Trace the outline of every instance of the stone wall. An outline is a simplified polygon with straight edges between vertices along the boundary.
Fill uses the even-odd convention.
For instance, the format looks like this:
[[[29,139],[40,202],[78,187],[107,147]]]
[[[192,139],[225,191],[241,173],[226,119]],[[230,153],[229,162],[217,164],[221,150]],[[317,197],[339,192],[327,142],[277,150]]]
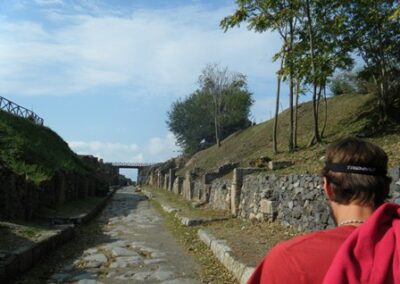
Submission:
[[[174,171],[169,171],[168,174],[164,174],[162,179],[170,180],[172,185],[166,186],[160,182],[154,186],[182,195],[184,199],[208,204],[209,207],[231,211],[232,215],[248,219],[253,219],[261,221],[278,221],[285,225],[290,225],[302,231],[308,231],[322,229],[333,225],[324,193],[321,186],[322,182],[320,175],[304,174],[297,174],[285,176],[281,176],[255,168],[236,168],[233,172],[233,176],[228,178],[216,178],[210,179],[210,175],[198,176],[190,172],[185,173],[185,177],[175,177]],[[389,174],[393,180],[391,186],[391,201],[400,202],[400,168],[390,169]]]
[[[276,220],[286,225],[290,225],[302,231],[308,231],[322,229],[333,225],[322,186],[322,180],[320,176],[311,174],[299,175],[280,176],[272,174],[261,173],[254,175],[247,175],[243,177],[243,184],[240,193],[240,197],[239,206],[237,214],[242,218],[255,219],[262,221],[267,220]],[[389,173],[392,178],[391,191],[391,201],[400,202],[400,179],[399,169],[391,169]]]
[[[115,185],[115,174],[119,172],[109,165],[103,163],[94,158],[90,158],[89,172],[85,174],[74,172],[58,170],[54,174],[50,179],[43,181],[39,184],[35,184],[24,175],[19,175],[15,173],[4,163],[0,161],[0,219],[16,219],[27,220],[32,219],[42,206],[50,207],[54,208],[63,204],[64,202],[90,196],[105,196],[108,192],[111,185]]]
[[[241,218],[256,219],[261,221],[268,220],[276,220],[284,224],[291,225],[302,231],[315,230],[325,228],[331,224],[329,213],[325,196],[321,187],[321,178],[317,175],[292,175],[288,176],[266,175],[262,173],[255,175],[248,175],[243,178],[243,185],[241,189],[241,193],[238,214]]]
[[[0,218],[7,219],[17,218],[20,219],[31,219],[33,215],[37,210],[39,206],[39,195],[40,193],[37,187],[31,181],[27,180],[24,176],[16,174],[4,164],[0,164]]]

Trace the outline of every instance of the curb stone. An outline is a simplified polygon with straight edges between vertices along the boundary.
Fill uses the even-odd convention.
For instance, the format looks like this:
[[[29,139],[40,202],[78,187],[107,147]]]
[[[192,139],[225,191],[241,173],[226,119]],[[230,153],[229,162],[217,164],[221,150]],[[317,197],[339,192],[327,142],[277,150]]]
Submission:
[[[213,253],[222,264],[226,267],[241,284],[245,284],[250,277],[253,272],[255,268],[246,265],[240,262],[234,258],[231,248],[228,246],[226,240],[221,240],[217,239],[211,234],[207,231],[203,229],[198,229],[198,235],[199,239],[205,243],[206,245]]]
[[[197,218],[192,218],[184,216],[183,216],[179,213],[182,209],[172,207],[157,200],[163,210],[164,211],[168,213],[175,213],[175,218],[176,218],[180,221],[182,225],[187,226],[194,226],[202,224],[209,223],[215,221],[221,221],[230,219],[230,217],[219,217]],[[143,191],[143,194],[149,199],[154,199],[154,197],[152,193],[147,191]]]
[[[209,223],[215,221],[221,221],[230,219],[230,217],[217,217],[211,218],[213,217],[205,218],[191,218],[184,216],[183,216],[178,213],[177,212],[175,216],[179,221],[180,219],[181,224],[185,226],[194,226],[202,224]]]
[[[24,246],[11,253],[5,260],[0,262],[0,280],[5,281],[9,280],[15,276],[28,270],[33,266],[39,261],[41,257],[73,238],[75,234],[75,225],[64,225],[59,227],[58,225],[59,229],[43,238],[43,239],[33,245]]]
[[[165,204],[160,203],[161,206],[164,211],[168,213],[173,213],[181,211],[181,209],[175,208]]]
[[[151,192],[144,190],[142,190],[143,195],[149,199],[149,200],[154,198],[154,196]]]
[[[248,279],[249,279],[255,269],[254,267],[248,266],[240,262],[234,258],[231,248],[228,246],[227,241],[215,238],[212,234],[207,231],[203,229],[198,229],[198,235],[199,239],[206,244],[207,248],[211,250],[216,257],[239,282],[241,284],[246,284]],[[230,217],[209,218],[190,218],[182,216],[177,212],[174,217],[181,221],[181,225],[188,226],[192,226],[209,222],[213,221],[226,220]],[[172,213],[180,210],[165,205],[160,204],[163,210],[168,213]]]

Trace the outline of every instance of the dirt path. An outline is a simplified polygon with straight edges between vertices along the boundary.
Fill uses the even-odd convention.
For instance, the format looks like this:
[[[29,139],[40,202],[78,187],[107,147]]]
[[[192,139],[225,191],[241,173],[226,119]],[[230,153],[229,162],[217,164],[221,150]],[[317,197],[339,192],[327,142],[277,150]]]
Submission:
[[[165,229],[162,219],[150,206],[149,202],[143,197],[133,192],[133,187],[128,187],[117,192],[110,203],[99,217],[90,225],[96,227],[92,230],[83,230],[80,239],[76,239],[74,244],[67,245],[55,254],[54,259],[49,259],[42,265],[48,267],[52,261],[62,262],[57,264],[57,268],[49,273],[40,272],[41,268],[37,268],[24,279],[19,279],[17,283],[32,283],[32,279],[37,275],[41,274],[43,283],[157,283],[173,284],[199,283],[200,268],[190,256],[186,254],[170,233]]]

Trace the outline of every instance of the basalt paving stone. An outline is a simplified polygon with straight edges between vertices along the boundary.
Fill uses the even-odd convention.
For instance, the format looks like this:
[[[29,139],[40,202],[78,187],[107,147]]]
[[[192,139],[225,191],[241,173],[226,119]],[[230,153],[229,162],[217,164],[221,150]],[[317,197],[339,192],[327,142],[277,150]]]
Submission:
[[[193,284],[200,283],[197,279],[200,271],[199,267],[189,255],[188,256],[170,233],[164,227],[162,218],[151,208],[149,202],[133,192],[132,187],[117,192],[110,203],[96,221],[103,225],[102,235],[108,235],[109,241],[85,249],[79,257],[70,260],[63,265],[64,269],[51,277],[48,283],[102,283],[106,284],[113,283],[147,283],[184,284],[189,283]]]

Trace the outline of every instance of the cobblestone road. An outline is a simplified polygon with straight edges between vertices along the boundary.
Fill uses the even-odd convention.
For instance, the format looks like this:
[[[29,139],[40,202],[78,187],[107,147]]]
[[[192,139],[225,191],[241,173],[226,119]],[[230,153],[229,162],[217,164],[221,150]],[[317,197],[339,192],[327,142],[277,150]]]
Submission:
[[[63,270],[49,278],[48,283],[141,283],[158,283],[171,284],[202,283],[196,279],[200,268],[190,256],[186,254],[170,233],[166,229],[163,224],[162,219],[151,207],[148,201],[143,197],[133,192],[133,187],[126,187],[116,193],[101,215],[94,222],[102,223],[102,241],[97,240],[92,247],[88,248],[77,258],[65,263]]]

